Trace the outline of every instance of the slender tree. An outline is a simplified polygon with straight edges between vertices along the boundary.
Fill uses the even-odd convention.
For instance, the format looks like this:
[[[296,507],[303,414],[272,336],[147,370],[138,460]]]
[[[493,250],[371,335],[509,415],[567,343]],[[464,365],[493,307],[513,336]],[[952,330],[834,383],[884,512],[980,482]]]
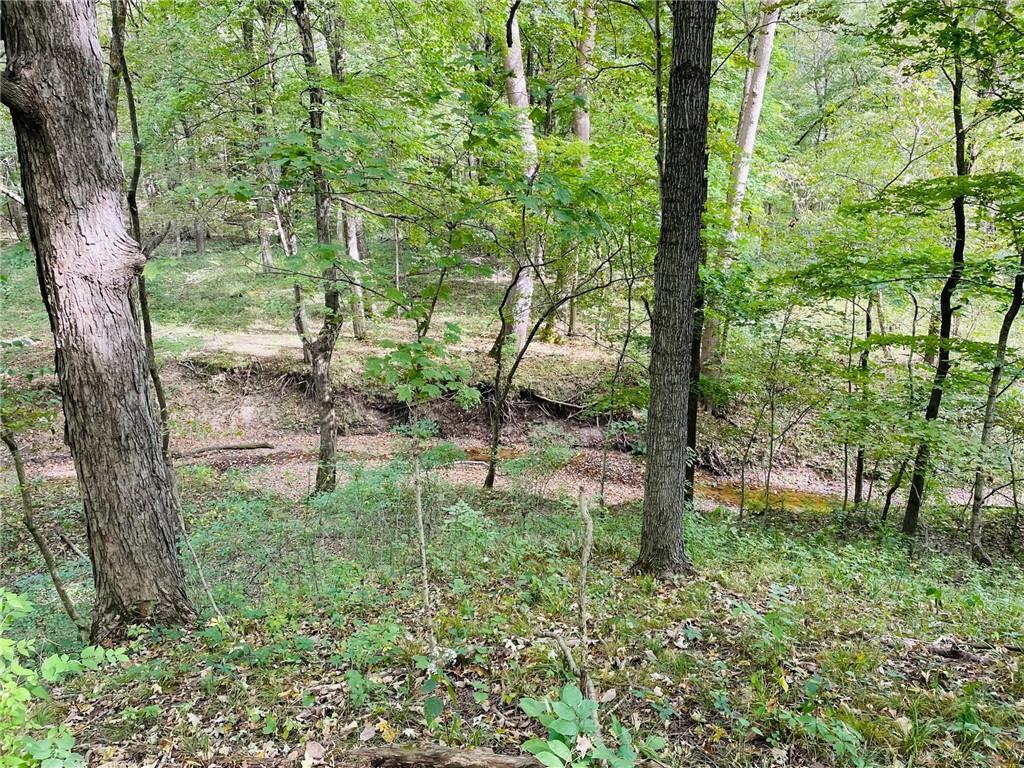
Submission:
[[[598,0],[581,0],[580,15],[580,32],[576,45],[577,82],[574,91],[575,103],[572,122],[572,133],[578,141],[588,145],[591,140],[591,107],[589,101],[589,80],[594,70],[594,61],[593,54],[596,42]],[[576,334],[577,308],[575,297],[568,302],[567,332],[570,337]],[[579,274],[579,251],[573,256],[570,293],[574,293]],[[585,166],[588,159],[585,153],[580,162]]]
[[[530,185],[538,171],[538,150],[532,120],[530,116],[530,103],[523,59],[523,52],[517,15],[521,0],[514,0],[510,5],[505,28],[505,38],[506,46],[504,64],[507,74],[505,85],[506,95],[509,106],[515,111],[524,159],[524,177]],[[534,273],[543,261],[543,241],[539,236],[532,240],[531,253],[524,256],[531,263],[518,271],[512,323],[517,353],[524,348],[529,331],[534,288]]]
[[[93,3],[88,0],[33,1],[9,0],[0,7],[0,21],[7,57],[0,98],[10,110],[18,148],[23,188],[41,292],[54,337],[55,361],[70,444],[83,501],[96,594],[91,633],[95,642],[119,634],[128,624],[141,621],[180,623],[194,618],[177,552],[178,508],[171,473],[161,451],[160,433],[147,391],[147,353],[131,307],[130,290],[145,261],[140,245],[126,233],[122,216],[122,172],[114,146]]]
[[[951,369],[950,344],[955,307],[953,303],[954,296],[963,274],[967,232],[965,195],[961,194],[953,199],[954,236],[951,258],[951,268],[940,294],[938,345],[932,386],[924,417],[929,422],[938,419],[945,383]],[[963,113],[963,94],[965,86],[964,66],[959,50],[954,46],[952,52],[952,71],[949,77],[952,94],[952,112],[954,128],[954,162],[956,176],[963,178],[969,176],[969,163],[967,155],[967,133]],[[920,442],[913,463],[907,502],[902,525],[903,534],[916,535],[931,456],[931,446],[926,442]],[[954,18],[950,27],[955,30],[958,19]]]
[[[731,177],[727,192],[727,206],[729,214],[729,228],[723,252],[723,266],[727,267],[739,230],[743,201],[746,193],[760,121],[776,32],[781,15],[781,3],[774,0],[767,1],[755,27],[750,33],[752,40],[752,64],[747,70],[736,134],[737,153],[732,164]],[[702,326],[701,365],[705,375],[715,379],[720,375],[723,356],[723,332],[719,319],[713,315],[706,315]]]
[[[337,269],[331,266],[323,273],[325,317],[317,335],[310,334],[303,307],[302,293],[299,285],[295,285],[295,325],[303,345],[304,353],[312,368],[313,383],[319,418],[319,447],[315,492],[326,492],[334,489],[336,481],[337,418],[335,408],[335,396],[330,367],[337,339],[341,331],[342,318]],[[324,102],[308,5],[304,0],[293,0],[293,12],[299,31],[306,78],[308,105],[308,127],[313,159],[311,167],[317,242],[320,246],[330,246],[332,242],[330,215],[329,187],[324,170],[319,160],[323,122]]]
[[[995,406],[999,393],[1003,375],[1010,333],[1024,301],[1024,243],[1018,243],[1020,261],[1017,274],[1014,279],[1010,302],[1003,316],[996,344],[995,359],[989,380],[985,404],[980,441],[983,450],[989,446],[995,421]],[[985,469],[979,464],[975,470],[972,499],[970,534],[971,557],[978,563],[990,565],[992,561],[983,548],[981,539],[982,527],[982,514],[987,484]]]
[[[652,323],[648,455],[640,552],[635,569],[664,576],[689,569],[683,538],[684,495],[686,486],[687,430],[691,346],[694,324],[697,271],[702,249],[702,218],[707,195],[707,131],[712,48],[717,9],[715,0],[672,3],[673,33],[663,172],[661,179],[661,230],[655,262],[655,290]]]
[[[727,205],[729,212],[729,232],[721,254],[723,268],[728,268],[732,249],[737,238],[742,206],[750,171],[773,48],[776,29],[781,15],[781,4],[769,2],[762,12],[756,25],[748,34],[752,66],[747,68],[736,133],[736,142],[739,150],[733,162],[730,183],[727,189]],[[688,453],[686,503],[693,504],[701,375],[714,379],[719,378],[724,357],[724,333],[719,317],[707,312],[703,282],[698,271],[698,279],[694,320],[694,338],[691,343],[690,384],[687,435]],[[705,263],[706,254],[702,254],[701,265]]]
[[[864,344],[859,357],[859,366],[861,381],[861,393],[862,399],[866,405],[869,395],[869,371],[871,338],[873,334],[872,319],[872,309],[877,297],[877,292],[872,292],[869,296],[868,303],[864,315]],[[866,466],[866,449],[864,440],[860,439],[857,443],[855,462],[853,503],[855,508],[859,508],[864,502],[864,485]],[[856,312],[856,303],[853,311]]]

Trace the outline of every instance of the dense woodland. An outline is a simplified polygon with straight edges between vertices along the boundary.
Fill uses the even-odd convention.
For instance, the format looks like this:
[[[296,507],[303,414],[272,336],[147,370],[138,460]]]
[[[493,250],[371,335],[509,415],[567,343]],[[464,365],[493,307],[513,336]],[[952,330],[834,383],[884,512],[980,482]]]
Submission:
[[[0,767],[370,765],[478,768],[688,766],[1021,766],[1024,756],[1024,244],[1024,2],[1007,0],[3,0],[0,150],[0,435],[5,446],[0,487]]]

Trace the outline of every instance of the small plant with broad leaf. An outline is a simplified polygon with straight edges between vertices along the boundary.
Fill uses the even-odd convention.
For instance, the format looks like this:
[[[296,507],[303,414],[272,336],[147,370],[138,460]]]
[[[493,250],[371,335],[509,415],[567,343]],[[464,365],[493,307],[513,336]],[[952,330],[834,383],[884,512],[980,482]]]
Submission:
[[[48,725],[39,715],[37,705],[49,695],[40,680],[53,683],[78,672],[98,669],[109,664],[123,662],[127,658],[123,649],[107,649],[89,646],[75,655],[64,654],[47,657],[38,671],[29,664],[35,653],[34,643],[29,640],[16,641],[5,636],[13,623],[28,616],[32,610],[31,602],[19,595],[0,589],[0,768],[78,768],[85,765],[84,759],[73,751],[75,740],[65,727]]]
[[[563,686],[559,700],[546,697],[542,699],[524,698],[520,700],[520,708],[548,729],[547,737],[527,740],[521,747],[548,768],[587,768],[604,761],[612,768],[634,768],[642,755],[653,756],[666,745],[659,737],[650,737],[639,743],[634,742],[632,734],[615,719],[611,725],[618,744],[616,749],[607,746],[598,734],[597,719],[597,702],[586,698],[575,684]]]

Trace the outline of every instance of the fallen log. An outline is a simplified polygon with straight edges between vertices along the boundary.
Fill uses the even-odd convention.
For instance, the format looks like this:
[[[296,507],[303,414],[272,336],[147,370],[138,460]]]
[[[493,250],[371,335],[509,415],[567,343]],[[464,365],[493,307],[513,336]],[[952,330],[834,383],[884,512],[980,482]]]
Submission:
[[[945,638],[941,637],[930,643],[912,638],[898,637],[891,637],[884,640],[893,647],[902,648],[910,652],[916,652],[925,653],[947,659],[959,661],[967,661],[977,664],[985,664],[993,662],[990,656],[977,654],[965,649],[964,645],[954,638]]]
[[[356,751],[352,755],[367,759],[373,768],[543,768],[542,764],[531,756],[515,756],[499,755],[485,749],[458,751],[436,746],[404,750],[398,747],[383,747]]]
[[[267,449],[271,449],[275,446],[267,442],[254,442],[250,443],[245,443],[218,445],[203,447],[187,451],[175,452],[173,458],[189,458],[210,453],[236,451]]]

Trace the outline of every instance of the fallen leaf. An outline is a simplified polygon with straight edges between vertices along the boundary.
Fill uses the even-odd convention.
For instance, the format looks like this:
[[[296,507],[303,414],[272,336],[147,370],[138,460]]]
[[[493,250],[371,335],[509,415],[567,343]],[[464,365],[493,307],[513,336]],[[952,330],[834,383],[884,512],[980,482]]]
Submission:
[[[304,766],[307,760],[314,764],[323,762],[325,755],[325,748],[320,744],[314,741],[306,742],[305,749],[305,758],[303,762]]]

